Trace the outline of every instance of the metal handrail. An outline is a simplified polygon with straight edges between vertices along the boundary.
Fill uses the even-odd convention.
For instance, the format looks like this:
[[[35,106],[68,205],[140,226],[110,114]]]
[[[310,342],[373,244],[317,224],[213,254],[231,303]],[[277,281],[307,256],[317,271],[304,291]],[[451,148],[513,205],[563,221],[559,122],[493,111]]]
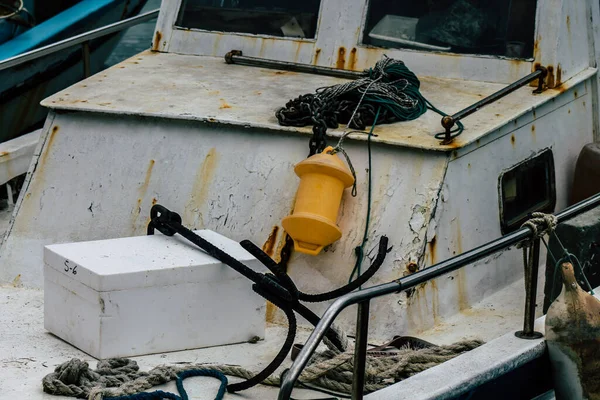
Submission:
[[[397,280],[348,294],[339,298],[328,308],[310,336],[283,379],[277,400],[289,400],[294,386],[302,371],[306,366],[317,348],[324,335],[340,312],[351,305],[359,304],[355,353],[355,373],[353,389],[353,400],[362,398],[367,337],[368,321],[368,309],[370,300],[379,297],[404,291],[442,275],[459,269],[481,259],[532,237],[533,231],[528,227],[524,227],[516,231],[476,248]],[[590,209],[600,205],[600,193],[566,209],[556,214],[557,222],[561,223]]]
[[[146,21],[156,18],[159,12],[159,8],[148,12],[89,31],[36,49],[32,50],[4,60],[0,61],[0,71],[17,66],[22,64],[71,47],[82,44],[84,45],[90,41],[110,34],[115,33],[139,24]]]

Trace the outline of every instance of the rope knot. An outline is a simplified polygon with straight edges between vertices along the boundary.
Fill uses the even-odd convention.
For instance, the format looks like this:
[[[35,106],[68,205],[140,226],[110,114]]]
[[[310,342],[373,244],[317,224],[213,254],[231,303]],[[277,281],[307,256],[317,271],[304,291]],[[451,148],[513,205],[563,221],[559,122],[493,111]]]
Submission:
[[[528,247],[532,246],[534,240],[540,238],[545,235],[554,232],[555,229],[558,223],[556,216],[549,214],[539,212],[535,212],[531,214],[530,219],[525,222],[521,225],[521,228],[525,227],[529,228],[532,232],[532,237],[518,244],[518,248]]]

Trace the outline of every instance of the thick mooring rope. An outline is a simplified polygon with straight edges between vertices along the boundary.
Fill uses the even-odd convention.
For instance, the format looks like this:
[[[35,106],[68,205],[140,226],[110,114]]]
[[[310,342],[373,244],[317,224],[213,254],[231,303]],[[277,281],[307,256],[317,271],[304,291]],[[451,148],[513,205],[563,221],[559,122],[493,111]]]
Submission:
[[[73,359],[58,366],[55,371],[42,378],[43,391],[49,394],[100,400],[136,394],[176,379],[189,370],[214,370],[226,375],[248,379],[256,374],[240,366],[221,364],[190,364],[158,366],[147,372],[142,372],[135,361],[124,358],[114,358],[98,362],[97,370],[92,370],[87,362],[77,359]],[[415,349],[408,347],[391,352],[387,355],[368,355],[366,361],[365,392],[369,393],[386,387],[480,346],[484,342],[477,340],[468,340],[445,346]],[[351,393],[352,384],[353,358],[352,350],[340,352],[332,346],[326,351],[316,354],[311,360],[311,364],[301,373],[300,382],[307,383],[326,389],[342,393]],[[280,374],[274,374],[261,383],[267,385],[280,386]]]

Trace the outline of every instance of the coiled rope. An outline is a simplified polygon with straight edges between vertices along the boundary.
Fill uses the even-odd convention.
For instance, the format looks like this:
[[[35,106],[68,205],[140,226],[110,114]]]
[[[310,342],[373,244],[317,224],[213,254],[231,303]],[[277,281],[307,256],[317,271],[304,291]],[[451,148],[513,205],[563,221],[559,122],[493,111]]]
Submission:
[[[69,396],[91,400],[133,400],[167,398],[175,400],[187,400],[182,381],[189,376],[198,376],[206,373],[222,381],[216,400],[221,399],[225,391],[226,381],[222,375],[228,375],[248,379],[254,377],[255,373],[239,366],[223,364],[199,364],[165,365],[156,367],[147,372],[139,371],[139,367],[134,360],[123,358],[116,358],[98,362],[97,370],[90,369],[88,363],[77,359],[73,359],[58,366],[54,371],[43,378],[42,383],[44,392],[55,395]],[[403,348],[385,355],[367,355],[365,392],[369,393],[383,388],[458,356],[483,344],[481,340],[466,340],[452,345],[423,348]],[[340,393],[351,393],[353,374],[353,353],[351,349],[341,353],[335,346],[329,345],[327,350],[317,354],[311,360],[311,364],[301,373],[300,382]],[[175,380],[182,397],[169,393],[160,391],[148,393],[142,391]],[[279,387],[282,373],[275,373],[264,380],[262,384]]]

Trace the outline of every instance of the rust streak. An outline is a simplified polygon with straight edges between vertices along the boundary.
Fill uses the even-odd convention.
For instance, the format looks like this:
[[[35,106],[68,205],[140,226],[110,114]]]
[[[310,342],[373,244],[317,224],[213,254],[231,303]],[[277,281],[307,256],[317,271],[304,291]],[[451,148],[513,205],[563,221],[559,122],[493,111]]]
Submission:
[[[511,134],[511,144],[514,149],[516,146],[516,138],[514,134]]]
[[[161,43],[162,38],[162,34],[158,29],[155,33],[154,37],[152,50],[154,51],[158,51]]]
[[[339,69],[344,69],[345,63],[346,65],[346,60],[345,58],[346,50],[343,46],[338,49],[338,54],[336,62],[336,68]]]
[[[318,65],[319,57],[321,53],[321,49],[319,48],[318,47],[315,51],[312,64],[314,65]]]
[[[562,83],[562,72],[561,65],[559,64],[557,64],[556,75],[556,86],[560,86]]]
[[[531,129],[531,134],[534,141],[536,140],[536,128],[534,124],[532,124]]]
[[[274,250],[278,233],[279,229],[277,225],[272,228],[272,230],[262,248],[262,249],[269,257],[273,257],[274,253]]]
[[[430,260],[430,265],[434,265],[436,262],[436,245],[437,241],[435,235],[430,242],[428,244],[429,248]]]
[[[348,69],[351,70],[355,70],[356,68],[356,63],[357,61],[356,56],[357,50],[356,48],[352,48],[352,49],[349,56],[348,63]]]
[[[550,65],[548,66],[547,67],[547,78],[546,83],[548,88],[554,88],[556,85],[555,80],[554,67]]]
[[[204,204],[208,196],[211,183],[217,168],[218,158],[218,154],[213,146],[208,152],[204,160],[200,165],[196,173],[189,199],[184,209],[184,222],[196,226],[195,221],[198,219],[202,228],[204,227],[204,223],[200,210]]]
[[[466,269],[462,268],[458,270],[457,277],[456,282],[457,280],[458,298],[458,306],[461,311],[469,308],[467,291],[466,290],[466,279],[465,270]]]
[[[224,99],[220,99],[220,105],[219,109],[228,109],[233,107],[227,103]]]
[[[145,196],[149,186],[152,174],[153,169],[155,164],[155,160],[151,159],[147,168],[144,180],[142,184],[138,190],[138,198],[134,209],[132,214],[133,214],[132,222],[133,232],[137,232],[137,222],[138,218],[141,213],[141,209],[143,200]]]
[[[50,133],[49,137],[45,146],[45,150],[41,158],[39,167],[41,167],[46,164],[47,158],[49,156],[51,148],[52,147],[56,137],[56,135],[59,130],[59,126],[55,125],[52,129]]]

